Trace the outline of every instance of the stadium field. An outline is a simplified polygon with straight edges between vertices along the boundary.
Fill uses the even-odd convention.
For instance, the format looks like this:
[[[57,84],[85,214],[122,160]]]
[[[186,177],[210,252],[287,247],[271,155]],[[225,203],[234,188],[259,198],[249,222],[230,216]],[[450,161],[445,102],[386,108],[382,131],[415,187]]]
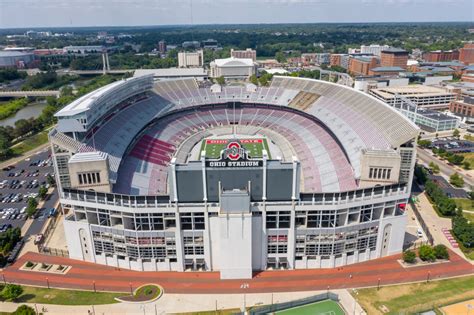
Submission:
[[[260,139],[238,139],[242,145],[249,153],[249,158],[262,158],[262,150],[266,149],[270,160],[271,158],[268,146],[267,140],[259,138]],[[220,154],[222,150],[226,147],[229,142],[234,139],[205,139],[202,143],[201,148],[201,152],[204,150],[206,153],[206,158],[215,159],[220,158]]]
[[[339,304],[331,300],[322,301],[305,305],[276,312],[275,314],[294,315],[345,315],[345,313]]]

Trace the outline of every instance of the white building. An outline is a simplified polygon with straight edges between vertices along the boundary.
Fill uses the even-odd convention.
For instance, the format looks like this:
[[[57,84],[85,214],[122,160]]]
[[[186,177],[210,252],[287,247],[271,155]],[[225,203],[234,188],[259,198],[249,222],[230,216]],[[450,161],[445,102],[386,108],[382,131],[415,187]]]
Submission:
[[[199,50],[195,52],[179,52],[178,55],[178,65],[180,68],[197,67],[202,67],[204,63],[204,61],[203,50]]]
[[[406,85],[404,86],[388,87],[373,89],[370,90],[370,94],[392,106],[399,107],[403,102],[399,95],[409,100],[421,108],[436,109],[447,109],[451,101],[455,99],[456,94],[449,91],[447,89],[424,85]]]
[[[360,49],[360,53],[367,54],[372,54],[379,57],[381,56],[381,52],[390,48],[390,46],[388,45],[379,45],[374,44],[367,46],[365,45],[361,45]]]
[[[238,58],[247,58],[252,59],[255,63],[256,59],[256,50],[250,49],[252,48],[248,48],[245,50],[237,50],[231,49],[231,57]]]
[[[256,73],[256,65],[252,59],[237,58],[231,57],[224,59],[217,59],[210,63],[210,69],[211,71],[210,76],[214,78],[220,77],[222,76],[226,78],[247,78]]]

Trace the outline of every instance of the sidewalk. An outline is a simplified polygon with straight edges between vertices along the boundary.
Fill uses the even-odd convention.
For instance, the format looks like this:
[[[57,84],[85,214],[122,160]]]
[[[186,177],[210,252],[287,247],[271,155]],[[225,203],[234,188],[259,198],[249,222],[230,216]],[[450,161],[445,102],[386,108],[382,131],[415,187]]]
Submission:
[[[442,230],[445,229],[451,230],[452,226],[451,219],[439,217],[438,215],[429,201],[424,192],[418,195],[419,203],[418,208],[434,239],[435,244],[443,244],[453,251],[458,255],[468,262],[474,265],[474,262],[465,257],[465,256],[459,248],[453,248],[449,241],[443,233]]]
[[[88,314],[88,310],[96,314],[163,314],[189,312],[210,311],[229,309],[241,309],[245,306],[248,307],[262,305],[269,305],[272,303],[279,303],[303,298],[327,292],[328,291],[306,291],[304,292],[291,292],[248,294],[168,294],[164,294],[160,299],[155,302],[143,304],[120,303],[94,306],[66,306],[46,304],[36,304],[36,307],[40,313],[44,306],[47,311],[43,314]],[[340,299],[341,304],[348,314],[354,314],[361,315],[365,313],[360,306],[354,299],[347,290],[336,290],[331,292],[338,294]],[[20,304],[5,302],[0,305],[2,311],[13,312]],[[27,303],[31,307],[35,308],[35,304]]]

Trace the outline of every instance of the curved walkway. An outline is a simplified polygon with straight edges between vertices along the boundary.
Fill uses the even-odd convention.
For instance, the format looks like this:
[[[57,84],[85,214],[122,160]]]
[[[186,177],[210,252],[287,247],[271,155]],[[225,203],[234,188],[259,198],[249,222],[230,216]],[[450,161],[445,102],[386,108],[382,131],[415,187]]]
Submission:
[[[377,286],[380,278],[380,285],[422,281],[470,274],[474,273],[474,267],[450,250],[451,258],[450,263],[442,263],[425,266],[403,268],[397,261],[401,255],[392,256],[338,268],[324,269],[266,271],[255,274],[252,280],[220,280],[218,272],[142,272],[127,270],[59,257],[45,255],[29,252],[22,256],[14,265],[10,266],[3,271],[5,281],[28,285],[47,286],[47,282],[51,287],[93,290],[93,281],[98,291],[106,291],[129,292],[132,285],[132,289],[147,283],[156,283],[162,286],[167,293],[254,293],[296,291],[306,291]],[[52,263],[72,266],[71,270],[65,275],[25,271],[18,270],[28,260],[48,263]]]

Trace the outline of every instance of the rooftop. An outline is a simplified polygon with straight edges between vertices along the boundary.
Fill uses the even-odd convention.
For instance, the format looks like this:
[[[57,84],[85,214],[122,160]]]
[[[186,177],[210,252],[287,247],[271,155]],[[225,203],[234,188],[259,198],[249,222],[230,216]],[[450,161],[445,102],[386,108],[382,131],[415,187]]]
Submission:
[[[137,69],[134,73],[134,77],[139,77],[147,75],[152,75],[155,77],[182,77],[187,76],[191,77],[196,76],[207,76],[207,73],[204,68],[163,68],[161,69]]]
[[[219,67],[224,67],[222,66],[229,67],[254,66],[254,61],[250,58],[242,58],[228,57],[230,58],[219,59],[215,59],[212,63],[211,61],[211,65],[214,64]]]
[[[77,153],[70,158],[69,163],[79,163],[84,162],[101,161],[106,160],[108,156],[108,154],[104,152],[100,151],[92,151],[94,152],[89,152]]]
[[[451,95],[455,95],[443,88],[439,88],[431,86],[423,85],[407,85],[405,86],[389,87],[385,87],[371,90],[372,92],[384,98],[394,98],[396,94],[402,95],[406,97],[421,97],[434,96]]]
[[[402,68],[400,67],[378,67],[371,69],[371,71],[376,72],[401,72],[406,71]]]

